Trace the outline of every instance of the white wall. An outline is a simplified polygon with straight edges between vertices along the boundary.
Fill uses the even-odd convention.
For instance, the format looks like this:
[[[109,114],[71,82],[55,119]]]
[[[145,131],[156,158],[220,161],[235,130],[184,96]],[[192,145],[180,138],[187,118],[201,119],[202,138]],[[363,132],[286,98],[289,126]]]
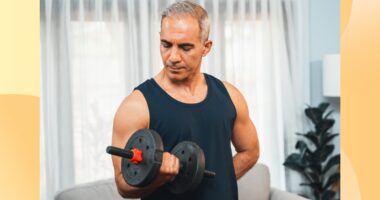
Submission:
[[[309,36],[310,58],[310,97],[311,105],[316,106],[321,102],[326,102],[330,103],[330,108],[336,112],[332,115],[336,122],[333,128],[334,132],[340,133],[340,98],[327,98],[322,95],[322,65],[323,55],[340,53],[340,0],[310,0],[309,9],[310,14],[309,17]],[[337,145],[334,154],[339,152],[340,145],[339,138],[335,138],[334,143]]]

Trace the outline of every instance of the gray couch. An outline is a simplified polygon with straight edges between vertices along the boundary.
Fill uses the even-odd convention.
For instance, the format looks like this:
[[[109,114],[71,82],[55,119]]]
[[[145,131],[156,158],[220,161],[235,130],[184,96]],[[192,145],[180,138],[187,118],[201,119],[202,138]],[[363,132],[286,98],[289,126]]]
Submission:
[[[270,183],[269,178],[270,176],[268,168],[262,164],[257,164],[242,178],[238,181],[239,193],[239,199],[242,200],[305,200],[305,198],[283,191],[270,187]],[[123,198],[118,194],[114,180],[115,179],[107,179],[103,180],[94,182],[76,186],[59,192],[55,195],[55,200],[123,200]]]

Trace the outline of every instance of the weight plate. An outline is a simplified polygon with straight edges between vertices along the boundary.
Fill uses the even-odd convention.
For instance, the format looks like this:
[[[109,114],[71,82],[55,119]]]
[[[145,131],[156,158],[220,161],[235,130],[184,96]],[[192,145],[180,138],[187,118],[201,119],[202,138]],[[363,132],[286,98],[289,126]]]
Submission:
[[[203,174],[205,169],[205,161],[204,154],[201,148],[197,144],[193,142],[186,141],[178,144],[174,147],[171,153],[175,155],[179,159],[181,166],[179,174],[175,178],[170,184],[169,189],[173,194],[179,194],[190,191],[196,188],[201,182],[203,178]]]
[[[130,150],[134,148],[137,148],[141,150],[143,159],[139,164],[134,164],[128,159],[122,158],[122,174],[124,179],[129,185],[138,187],[142,187],[146,186],[158,175],[162,161],[163,145],[161,138],[158,133],[152,130],[148,129],[140,129],[134,133],[128,141],[125,147],[126,150]]]

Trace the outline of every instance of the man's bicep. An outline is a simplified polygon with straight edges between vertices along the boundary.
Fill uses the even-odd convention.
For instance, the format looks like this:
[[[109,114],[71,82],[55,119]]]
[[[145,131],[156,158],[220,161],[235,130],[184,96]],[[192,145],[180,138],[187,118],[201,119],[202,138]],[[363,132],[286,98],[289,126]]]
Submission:
[[[140,91],[135,91],[125,99],[120,106],[117,111],[114,118],[113,129],[113,136],[112,141],[113,145],[116,145],[123,148],[132,133],[133,134],[136,130],[143,128],[148,128],[149,119],[149,115],[147,106],[144,98]]]
[[[232,139],[232,142],[237,152],[247,151],[252,150],[258,147],[258,142],[256,129],[254,125],[249,116],[249,112],[247,104],[243,96],[239,93],[235,95],[235,99],[236,117],[234,124]]]
[[[135,91],[125,99],[120,106],[117,111],[114,118],[112,140],[112,146],[123,148],[126,144],[131,135],[136,131],[143,128],[148,128],[149,120],[149,115],[147,106],[144,98],[140,91]],[[120,168],[121,158],[116,156],[112,156],[113,164],[114,162],[115,173],[120,172]]]
[[[249,119],[245,121],[235,121],[234,130],[233,128],[232,142],[235,148],[236,152],[250,151],[251,150],[258,148],[258,141],[256,129],[254,125],[250,119]]]

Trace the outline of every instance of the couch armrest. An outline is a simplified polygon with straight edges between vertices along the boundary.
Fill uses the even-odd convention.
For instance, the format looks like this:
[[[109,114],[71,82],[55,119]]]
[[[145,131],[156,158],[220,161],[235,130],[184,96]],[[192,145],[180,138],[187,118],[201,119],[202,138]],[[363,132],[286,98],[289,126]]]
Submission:
[[[284,191],[275,188],[271,188],[270,196],[270,200],[307,200],[306,198]]]

